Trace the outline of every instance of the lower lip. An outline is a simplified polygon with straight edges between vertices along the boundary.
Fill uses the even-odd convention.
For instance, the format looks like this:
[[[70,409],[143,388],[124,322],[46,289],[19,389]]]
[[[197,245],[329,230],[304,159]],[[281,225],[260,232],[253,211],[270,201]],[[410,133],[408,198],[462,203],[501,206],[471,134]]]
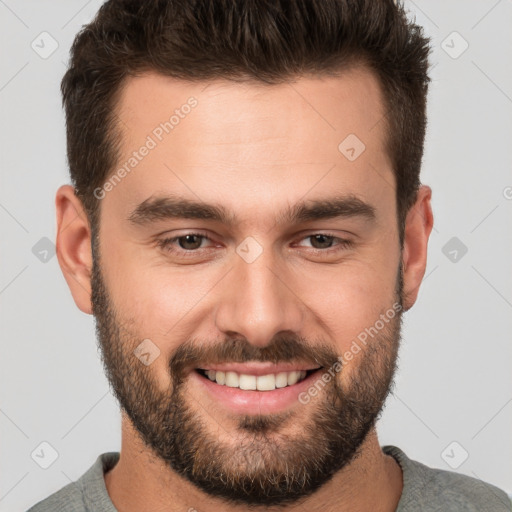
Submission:
[[[322,370],[320,369],[308,375],[304,380],[293,385],[269,391],[245,390],[224,385],[220,385],[206,377],[202,376],[196,371],[191,372],[191,377],[196,380],[201,388],[206,390],[213,400],[233,412],[243,414],[267,414],[281,412],[299,402],[299,395],[307,390],[320,377]]]

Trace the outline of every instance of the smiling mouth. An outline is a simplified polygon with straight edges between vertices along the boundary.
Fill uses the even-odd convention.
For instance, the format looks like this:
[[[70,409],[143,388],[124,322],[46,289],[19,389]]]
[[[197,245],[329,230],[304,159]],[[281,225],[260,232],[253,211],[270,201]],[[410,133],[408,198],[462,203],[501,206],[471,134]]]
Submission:
[[[319,370],[320,368],[305,370],[296,370],[284,372],[270,373],[263,375],[256,375],[240,373],[232,371],[208,370],[198,368],[195,371],[200,375],[219,385],[245,390],[264,391],[270,391],[295,385]]]

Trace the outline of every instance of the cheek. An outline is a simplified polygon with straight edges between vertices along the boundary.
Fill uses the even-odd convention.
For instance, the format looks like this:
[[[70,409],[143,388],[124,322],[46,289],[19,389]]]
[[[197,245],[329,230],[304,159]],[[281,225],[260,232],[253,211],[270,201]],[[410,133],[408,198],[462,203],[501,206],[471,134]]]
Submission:
[[[310,275],[305,271],[301,277],[301,296],[315,317],[314,322],[326,331],[336,345],[340,353],[346,350],[357,336],[366,329],[374,325],[379,320],[380,315],[391,309],[397,300],[395,293],[397,275],[393,265],[371,262],[354,261],[335,268],[325,268],[321,271],[315,271]]]
[[[201,301],[207,296],[211,286],[206,276],[202,274],[203,278],[173,272],[172,269],[158,268],[148,269],[139,268],[121,280],[115,290],[115,303],[121,307],[121,316],[130,319],[137,327],[138,333],[143,336],[160,340],[167,339],[173,339],[191,333],[185,329],[190,329],[190,320],[201,308]]]
[[[105,238],[109,242],[101,248],[102,273],[112,300],[116,307],[119,318],[135,323],[140,334],[146,337],[152,335],[160,337],[171,330],[201,299],[208,291],[208,282],[201,278],[200,274],[191,267],[180,269],[167,264],[160,258],[155,257],[159,255],[147,246],[143,246],[121,238],[112,228]]]

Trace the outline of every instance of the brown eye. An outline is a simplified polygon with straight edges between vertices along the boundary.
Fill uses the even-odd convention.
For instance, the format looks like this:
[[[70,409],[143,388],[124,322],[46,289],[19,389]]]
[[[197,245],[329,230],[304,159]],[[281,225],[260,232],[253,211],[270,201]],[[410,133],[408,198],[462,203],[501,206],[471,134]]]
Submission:
[[[180,247],[185,250],[194,250],[200,248],[202,240],[204,237],[200,235],[193,234],[189,234],[176,238]]]
[[[328,235],[322,234],[315,234],[317,235],[312,235],[307,238],[310,238],[312,242],[312,246],[316,249],[327,249],[331,247],[333,243],[334,239],[334,237]]]
[[[303,238],[302,239],[303,245],[300,246],[310,250],[308,251],[322,257],[324,256],[329,257],[336,253],[340,253],[344,250],[352,249],[354,243],[350,240],[341,238],[332,233],[314,233]]]
[[[201,251],[206,249],[208,247],[202,247],[204,241],[211,240],[207,236],[201,233],[188,233],[183,235],[171,238],[162,239],[157,242],[158,246],[163,249],[168,253],[179,256],[187,257],[188,256],[197,256]]]

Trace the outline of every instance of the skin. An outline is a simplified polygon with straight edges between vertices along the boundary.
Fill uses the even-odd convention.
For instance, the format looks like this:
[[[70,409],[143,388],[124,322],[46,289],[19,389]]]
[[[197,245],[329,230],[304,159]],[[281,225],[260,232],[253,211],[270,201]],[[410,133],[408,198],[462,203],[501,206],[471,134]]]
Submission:
[[[404,249],[400,251],[395,200],[395,179],[385,147],[384,105],[376,77],[364,68],[354,68],[332,78],[302,77],[292,84],[268,85],[219,81],[191,84],[149,73],[126,82],[117,108],[122,134],[121,165],[171,113],[193,95],[199,103],[134,169],[101,200],[100,235],[102,274],[120,320],[136,327],[137,335],[155,341],[162,354],[149,366],[162,390],[170,383],[166,363],[184,339],[218,339],[235,332],[257,347],[264,348],[278,332],[289,331],[311,340],[324,339],[339,354],[343,354],[356,336],[380,317],[393,304],[397,272],[402,261],[404,311],[415,303],[426,266],[427,244],[432,227],[431,188],[421,186],[415,204],[407,214]],[[127,415],[123,413],[121,457],[116,467],[105,475],[106,487],[117,510],[206,510],[213,512],[245,509],[208,496],[160,462],[142,442]],[[306,501],[274,510],[394,511],[403,487],[401,470],[394,459],[382,453],[374,427],[361,445],[360,454]],[[78,308],[91,315],[91,231],[84,210],[71,185],[59,187],[56,198],[58,228],[57,257]],[[174,193],[195,200],[223,205],[238,218],[232,227],[210,220],[161,220],[141,227],[127,220],[136,206],[154,194]],[[301,200],[329,198],[335,194],[352,194],[373,206],[377,215],[372,223],[358,217],[306,222],[292,225],[277,222],[279,212]],[[201,402],[201,420],[227,444],[237,422],[230,413],[189,385],[190,397]],[[192,258],[175,257],[154,244],[155,239],[179,236],[201,229],[212,241],[202,242],[208,250]],[[328,256],[316,255],[309,236],[324,231],[355,243]],[[364,142],[366,149],[355,161],[348,161],[337,148],[341,141],[351,132]],[[258,241],[264,252],[249,265],[234,250],[249,235]],[[313,407],[296,404],[296,420],[287,426],[286,435],[300,436]],[[356,357],[337,378],[349,380],[359,363]]]

